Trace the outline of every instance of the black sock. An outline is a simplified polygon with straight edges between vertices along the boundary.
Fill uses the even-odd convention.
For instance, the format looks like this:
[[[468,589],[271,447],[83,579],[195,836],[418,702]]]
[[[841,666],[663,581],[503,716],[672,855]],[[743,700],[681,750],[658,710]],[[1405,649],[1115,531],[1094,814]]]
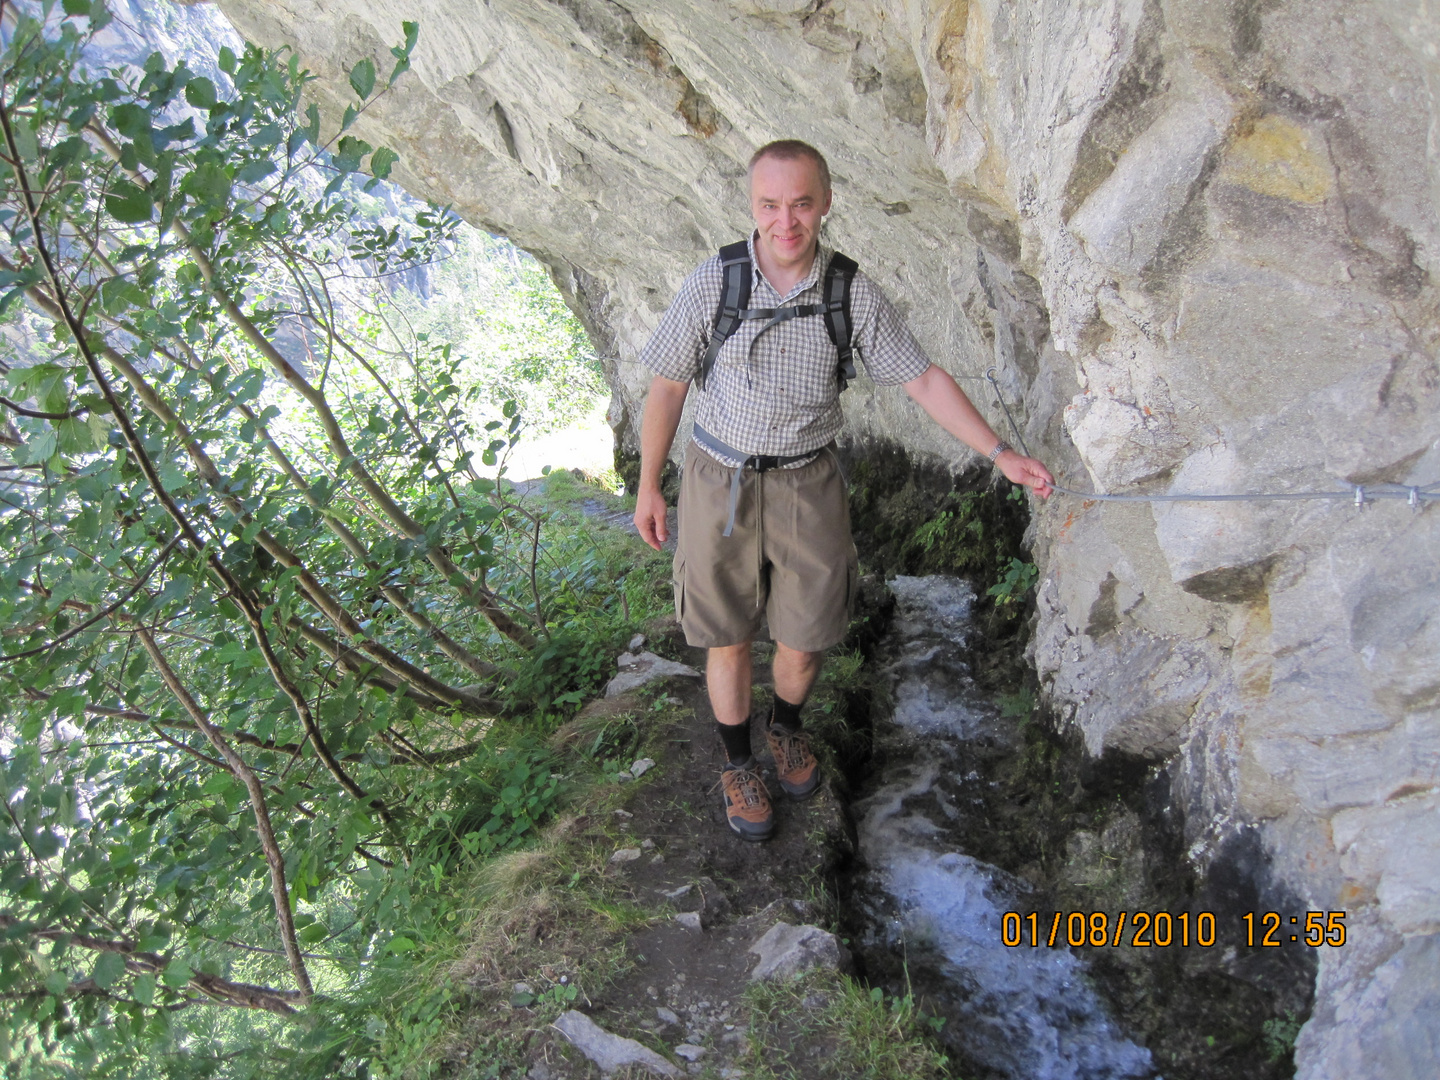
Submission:
[[[783,699],[778,694],[774,696],[772,724],[791,733],[798,732],[802,728],[801,711],[803,704],[793,704]]]
[[[729,762],[738,764],[749,761],[752,756],[750,737],[750,725],[748,720],[736,725],[728,725],[717,722],[717,727],[725,748]]]

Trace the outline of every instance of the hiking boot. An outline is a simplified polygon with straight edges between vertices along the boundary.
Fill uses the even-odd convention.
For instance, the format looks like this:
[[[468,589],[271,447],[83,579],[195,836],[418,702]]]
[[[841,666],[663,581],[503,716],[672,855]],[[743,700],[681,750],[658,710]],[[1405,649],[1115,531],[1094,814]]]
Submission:
[[[772,723],[767,728],[767,742],[775,763],[779,784],[790,798],[803,799],[812,794],[819,785],[820,777],[818,761],[809,746],[808,734],[803,731],[791,732]]]
[[[747,841],[762,841],[769,838],[773,830],[773,813],[767,789],[753,768],[755,763],[752,758],[741,764],[730,763],[723,769],[719,785],[723,791],[727,822],[731,830]]]

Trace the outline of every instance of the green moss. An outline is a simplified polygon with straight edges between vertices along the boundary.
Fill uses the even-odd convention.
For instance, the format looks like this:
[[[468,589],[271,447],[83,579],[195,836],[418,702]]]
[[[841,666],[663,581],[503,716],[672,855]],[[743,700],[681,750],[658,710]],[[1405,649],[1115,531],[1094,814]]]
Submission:
[[[895,575],[950,574],[974,578],[982,592],[1001,580],[1012,559],[1027,561],[1022,539],[1030,516],[1023,497],[1012,498],[1013,486],[1003,479],[994,485],[992,472],[973,472],[955,476],[937,466],[914,462],[897,444],[869,445],[861,452],[846,450],[851,488],[850,512],[857,545],[866,568],[887,577]]]

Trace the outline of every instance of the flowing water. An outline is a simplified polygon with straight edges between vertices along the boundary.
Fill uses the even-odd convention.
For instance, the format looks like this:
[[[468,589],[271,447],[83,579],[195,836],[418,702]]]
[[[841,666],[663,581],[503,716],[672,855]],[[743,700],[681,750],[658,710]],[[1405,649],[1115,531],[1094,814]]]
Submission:
[[[1065,948],[1007,948],[1002,941],[1002,914],[1023,905],[1029,884],[965,853],[959,844],[967,814],[979,813],[975,786],[986,782],[974,766],[975,759],[1013,741],[1013,720],[1001,720],[995,705],[976,690],[965,661],[967,637],[977,632],[971,618],[975,595],[968,583],[948,577],[896,578],[890,584],[897,600],[895,618],[876,655],[895,704],[892,722],[876,722],[876,769],[855,809],[862,869],[855,881],[854,899],[864,915],[859,950],[872,959],[901,957],[927,1008],[947,1018],[941,1036],[962,1059],[962,1072],[1016,1080],[1100,1080],[1155,1077],[1149,1052],[1125,1037],[1088,981],[1083,963]]]

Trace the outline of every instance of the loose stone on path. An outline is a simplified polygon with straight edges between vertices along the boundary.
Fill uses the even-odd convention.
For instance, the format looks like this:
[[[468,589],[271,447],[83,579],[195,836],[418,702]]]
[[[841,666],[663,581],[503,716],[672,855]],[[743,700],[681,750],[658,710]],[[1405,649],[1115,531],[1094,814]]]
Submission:
[[[639,1042],[609,1033],[580,1011],[571,1010],[564,1013],[552,1025],[606,1074],[628,1066],[640,1066],[666,1078],[683,1076],[679,1068]]]
[[[619,673],[610,680],[605,689],[605,697],[611,698],[638,688],[654,680],[670,676],[699,678],[701,672],[690,666],[662,658],[652,652],[646,651],[637,654],[628,652],[621,654],[617,659],[617,665],[620,669]]]
[[[749,976],[752,982],[793,976],[815,968],[840,969],[848,958],[848,953],[834,935],[814,926],[806,925],[796,926],[778,922],[748,950],[761,958]]]

